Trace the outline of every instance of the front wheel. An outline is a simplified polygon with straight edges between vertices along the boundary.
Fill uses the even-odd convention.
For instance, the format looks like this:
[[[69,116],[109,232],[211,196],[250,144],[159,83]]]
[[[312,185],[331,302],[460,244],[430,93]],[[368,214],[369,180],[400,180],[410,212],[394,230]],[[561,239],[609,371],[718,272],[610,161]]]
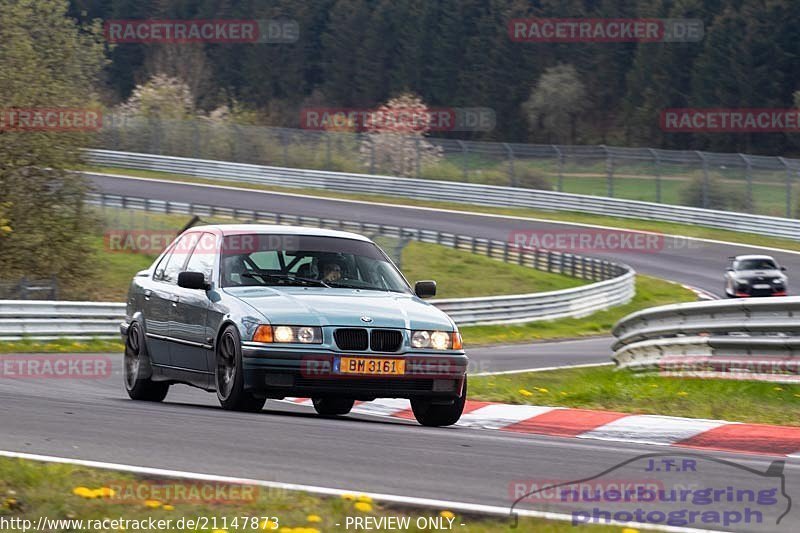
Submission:
[[[218,399],[223,409],[236,411],[255,412],[261,411],[266,401],[266,397],[260,398],[244,388],[244,375],[240,337],[237,330],[232,324],[225,328],[219,340],[216,352],[215,385]]]
[[[411,402],[412,411],[417,421],[424,426],[435,427],[453,425],[459,420],[463,412],[465,404],[467,392],[467,383],[465,378],[462,395],[449,404],[437,404],[427,399],[412,399]]]
[[[169,384],[164,382],[156,382],[151,379],[152,371],[143,333],[138,323],[134,322],[129,326],[125,346],[123,374],[126,391],[131,399],[141,401],[160,402],[164,400],[169,390]]]
[[[354,405],[354,400],[350,399],[325,397],[316,397],[312,399],[313,405],[317,413],[324,416],[340,416],[348,414],[352,409]]]

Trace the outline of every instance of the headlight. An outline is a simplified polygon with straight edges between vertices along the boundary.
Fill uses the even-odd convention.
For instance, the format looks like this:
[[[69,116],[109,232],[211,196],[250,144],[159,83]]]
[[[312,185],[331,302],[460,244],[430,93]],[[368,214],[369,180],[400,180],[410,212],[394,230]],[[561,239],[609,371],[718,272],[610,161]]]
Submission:
[[[253,337],[253,342],[276,343],[322,344],[322,331],[320,327],[302,326],[279,326],[261,325],[257,329]]]
[[[458,350],[462,349],[461,335],[457,332],[431,331],[419,330],[412,332],[411,339],[411,346],[414,348],[431,348],[437,350]]]
[[[736,278],[733,280],[737,283],[742,284],[748,284],[749,282],[750,281],[746,278]]]
[[[774,280],[773,278],[773,283],[776,284],[782,284],[786,281],[782,278],[775,278]]]

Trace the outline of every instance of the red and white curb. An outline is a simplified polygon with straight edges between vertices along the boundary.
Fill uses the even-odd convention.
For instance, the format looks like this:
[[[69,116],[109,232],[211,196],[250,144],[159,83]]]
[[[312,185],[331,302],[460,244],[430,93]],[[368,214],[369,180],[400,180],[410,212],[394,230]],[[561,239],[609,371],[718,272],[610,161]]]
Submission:
[[[462,417],[455,426],[462,427],[562,437],[667,446],[673,446],[723,451],[795,457],[800,458],[800,427],[777,426],[653,415],[634,415],[613,412],[555,407],[505,404],[475,401],[467,401]],[[408,420],[414,420],[409,401],[401,399],[380,399],[370,402],[357,402],[351,413]],[[298,405],[312,406],[311,400],[304,398],[292,398],[286,400]]]

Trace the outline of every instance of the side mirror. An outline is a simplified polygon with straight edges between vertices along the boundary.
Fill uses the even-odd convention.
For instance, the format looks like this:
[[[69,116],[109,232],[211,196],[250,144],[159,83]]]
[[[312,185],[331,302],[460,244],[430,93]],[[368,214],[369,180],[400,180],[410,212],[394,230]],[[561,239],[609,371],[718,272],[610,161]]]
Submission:
[[[416,282],[414,289],[415,294],[420,298],[430,298],[436,296],[437,287],[436,282],[431,280],[427,280],[425,281],[420,281]]]
[[[787,267],[785,266],[781,266],[780,269],[782,272],[786,272],[787,271]]]
[[[731,267],[729,267],[725,269],[727,270],[725,271],[729,272],[733,272],[735,270]]]
[[[184,288],[190,289],[205,290],[209,290],[209,284],[206,282],[204,273],[196,272],[184,271],[186,272],[180,272],[178,276],[178,286]]]

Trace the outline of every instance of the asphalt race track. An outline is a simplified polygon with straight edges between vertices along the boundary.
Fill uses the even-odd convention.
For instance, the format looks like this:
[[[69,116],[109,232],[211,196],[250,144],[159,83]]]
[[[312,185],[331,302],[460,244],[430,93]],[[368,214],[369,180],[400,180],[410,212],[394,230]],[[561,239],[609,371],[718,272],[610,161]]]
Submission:
[[[115,358],[112,377],[93,380],[0,380],[0,450],[248,478],[511,508],[517,484],[581,480],[611,469],[611,480],[649,480],[665,486],[747,487],[766,482],[753,472],[766,471],[775,457],[700,451],[695,459],[703,467],[695,473],[684,471],[649,471],[616,466],[644,454],[688,452],[678,448],[516,434],[469,428],[424,428],[413,422],[354,415],[337,420],[318,417],[306,407],[272,401],[258,414],[221,412],[214,395],[183,386],[174,386],[163,405],[129,401],[123,389],[119,358]],[[505,241],[514,230],[553,231],[565,226],[552,223],[331,200],[116,177],[94,177],[94,185],[102,192],[156,199],[426,228]],[[632,265],[637,271],[691,285],[721,296],[722,276],[728,255],[756,252],[752,247],[707,243],[679,244],[667,238],[663,249],[654,253],[625,253],[607,256]],[[469,350],[472,374],[609,361],[611,339],[605,338]],[[796,502],[778,526],[774,519],[788,507],[781,501],[761,524],[693,525],[704,529],[747,531],[795,531],[800,519],[800,506]],[[787,494],[800,494],[800,459],[788,458],[784,468]],[[524,502],[522,508],[567,512],[586,508],[586,502],[552,507],[552,501]],[[770,252],[793,273],[800,277],[800,254]],[[680,503],[669,503],[666,508],[680,511]],[[710,462],[710,457],[731,461],[725,464]],[[616,504],[603,503],[603,509],[616,510]]]
[[[548,232],[581,227],[554,223],[494,216],[488,216],[358,202],[325,199],[252,190],[243,191],[230,188],[122,177],[99,176],[95,174],[91,179],[98,190],[105,193],[226,207],[320,217],[341,218],[349,220],[428,229],[504,241],[515,231],[529,231]],[[702,289],[718,296],[723,296],[723,276],[729,256],[759,252],[757,247],[722,244],[665,237],[655,249],[608,254],[586,252],[585,255],[609,258],[631,265],[637,272],[678,282]],[[793,272],[800,279],[800,253],[767,252],[788,268],[790,294],[799,294],[800,281],[793,283]]]
[[[641,454],[682,451],[675,448],[509,434],[488,430],[461,428],[424,428],[412,422],[386,420],[357,415],[337,420],[318,417],[305,408],[271,400],[261,414],[225,413],[218,408],[215,395],[183,386],[173,387],[164,405],[129,401],[122,388],[121,358],[116,358],[111,378],[79,381],[25,380],[2,379],[0,385],[0,449],[20,452],[284,482],[498,506],[509,509],[513,501],[515,484],[560,480],[577,480],[592,476]],[[735,462],[739,467],[703,462],[702,474],[683,472],[638,473],[638,477],[669,485],[688,486],[699,482],[708,487],[752,487],[759,480],[739,466],[765,471],[773,458],[721,453],[699,455],[720,458]],[[797,504],[779,527],[765,518],[761,527],[735,529],[761,531],[792,531],[800,518]],[[785,467],[788,494],[800,494],[800,462],[790,459]],[[610,481],[637,479],[631,470],[607,475]],[[541,508],[541,504],[526,503],[523,508]],[[570,512],[574,506],[556,510]]]

